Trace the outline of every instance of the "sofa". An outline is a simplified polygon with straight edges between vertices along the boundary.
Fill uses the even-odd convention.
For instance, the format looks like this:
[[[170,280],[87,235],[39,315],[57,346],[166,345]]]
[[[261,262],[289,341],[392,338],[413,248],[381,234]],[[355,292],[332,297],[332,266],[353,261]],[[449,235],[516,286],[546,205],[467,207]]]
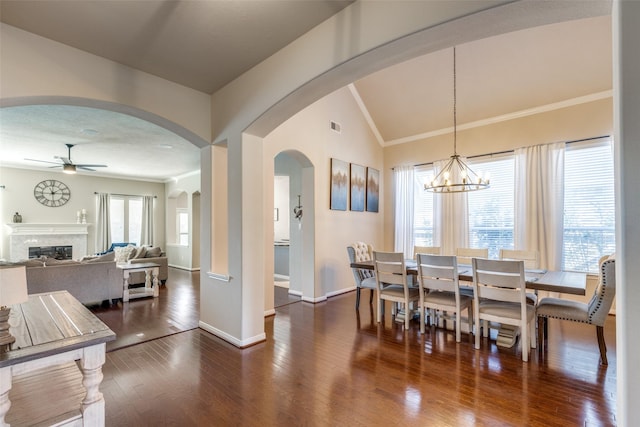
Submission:
[[[144,256],[122,260],[122,255],[115,251],[103,255],[85,257],[81,260],[57,260],[53,258],[44,257],[22,261],[13,264],[26,265],[27,287],[29,294],[66,290],[83,304],[94,304],[123,298],[123,271],[117,268],[117,262],[134,263],[155,263],[159,265],[159,281],[165,285],[168,275],[168,261],[164,253],[159,248],[149,252],[149,257]],[[130,274],[129,282],[131,285],[144,284],[145,280],[144,273]],[[128,250],[126,257],[135,256],[134,251]],[[116,259],[116,254],[121,257]]]

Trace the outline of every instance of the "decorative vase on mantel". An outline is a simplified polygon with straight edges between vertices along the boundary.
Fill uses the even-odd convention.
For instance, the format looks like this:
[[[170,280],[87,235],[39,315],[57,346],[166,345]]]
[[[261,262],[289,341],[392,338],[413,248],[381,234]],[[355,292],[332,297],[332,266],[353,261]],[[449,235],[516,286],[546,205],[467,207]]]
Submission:
[[[16,223],[22,223],[22,217],[17,211],[13,216],[13,222]]]

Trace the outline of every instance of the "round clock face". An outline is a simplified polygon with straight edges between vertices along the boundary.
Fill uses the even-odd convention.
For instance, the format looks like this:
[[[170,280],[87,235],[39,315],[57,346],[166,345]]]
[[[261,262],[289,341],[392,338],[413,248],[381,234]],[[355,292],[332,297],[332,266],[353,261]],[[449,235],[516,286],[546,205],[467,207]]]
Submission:
[[[46,206],[53,207],[58,207],[64,205],[69,201],[71,193],[66,184],[56,180],[44,180],[36,185],[34,189],[34,196],[38,202]]]

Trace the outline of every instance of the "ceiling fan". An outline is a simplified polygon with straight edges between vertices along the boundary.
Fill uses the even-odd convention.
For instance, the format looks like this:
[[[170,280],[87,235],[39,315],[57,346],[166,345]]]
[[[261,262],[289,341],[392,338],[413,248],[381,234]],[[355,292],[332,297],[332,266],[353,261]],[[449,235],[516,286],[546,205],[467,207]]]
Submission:
[[[90,171],[94,171],[96,170],[91,168],[106,167],[108,165],[92,164],[74,164],[71,160],[71,149],[75,144],[65,144],[68,148],[68,157],[62,157],[56,156],[54,157],[62,161],[62,163],[33,159],[24,159],[26,160],[53,164],[56,166],[51,166],[51,168],[62,167],[64,173],[71,174],[75,174],[78,169]]]

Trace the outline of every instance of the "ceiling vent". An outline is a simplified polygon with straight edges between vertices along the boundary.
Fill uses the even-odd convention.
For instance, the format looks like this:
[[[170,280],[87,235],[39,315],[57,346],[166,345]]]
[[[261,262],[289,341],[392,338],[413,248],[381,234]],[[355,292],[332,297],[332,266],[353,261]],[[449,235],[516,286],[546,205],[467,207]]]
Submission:
[[[341,128],[340,124],[333,121],[331,121],[330,124],[331,129],[336,132],[339,133],[341,132]]]

